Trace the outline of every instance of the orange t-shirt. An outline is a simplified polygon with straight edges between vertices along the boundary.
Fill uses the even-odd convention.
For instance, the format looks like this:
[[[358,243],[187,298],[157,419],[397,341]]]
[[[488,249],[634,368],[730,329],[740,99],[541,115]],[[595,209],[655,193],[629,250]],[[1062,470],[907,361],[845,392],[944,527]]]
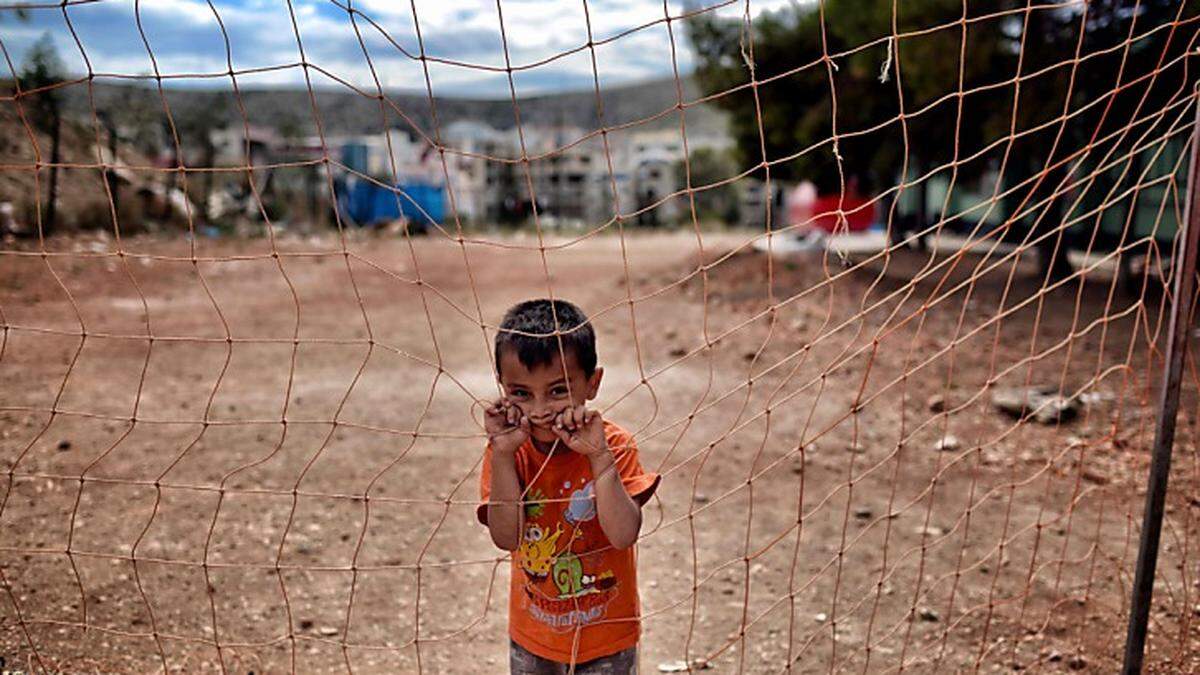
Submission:
[[[635,549],[617,550],[610,545],[597,519],[591,465],[587,458],[560,445],[550,454],[540,453],[528,439],[515,454],[517,473],[524,491],[525,513],[521,543],[512,556],[509,613],[510,637],[531,653],[561,663],[571,663],[576,629],[580,634],[573,661],[580,663],[622,651],[637,644],[640,632]],[[642,505],[655,491],[661,476],[642,469],[633,437],[618,425],[604,421],[605,437],[626,492]],[[476,512],[480,522],[486,524],[491,475],[491,444],[486,447],[481,474],[481,503]]]

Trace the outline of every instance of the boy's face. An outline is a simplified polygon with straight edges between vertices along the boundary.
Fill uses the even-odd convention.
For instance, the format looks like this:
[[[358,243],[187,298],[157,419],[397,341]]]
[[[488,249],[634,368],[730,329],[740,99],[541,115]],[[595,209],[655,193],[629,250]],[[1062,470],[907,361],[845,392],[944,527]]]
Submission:
[[[530,369],[522,363],[513,349],[502,349],[499,362],[500,382],[509,401],[516,405],[530,421],[532,438],[541,444],[548,444],[558,439],[552,429],[555,417],[568,407],[577,406],[595,398],[604,370],[598,366],[591,376],[587,376],[579,365],[573,350],[565,350],[566,360],[565,365],[557,353],[548,364]]]

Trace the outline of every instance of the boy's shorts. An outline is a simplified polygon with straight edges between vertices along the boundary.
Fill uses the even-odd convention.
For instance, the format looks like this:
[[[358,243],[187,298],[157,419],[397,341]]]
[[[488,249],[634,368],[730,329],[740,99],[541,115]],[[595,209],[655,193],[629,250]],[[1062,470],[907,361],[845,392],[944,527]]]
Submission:
[[[571,671],[571,665],[553,661],[534,655],[510,639],[510,670],[512,675],[568,675]],[[574,670],[575,675],[637,675],[637,647],[635,646],[620,652],[575,665]]]

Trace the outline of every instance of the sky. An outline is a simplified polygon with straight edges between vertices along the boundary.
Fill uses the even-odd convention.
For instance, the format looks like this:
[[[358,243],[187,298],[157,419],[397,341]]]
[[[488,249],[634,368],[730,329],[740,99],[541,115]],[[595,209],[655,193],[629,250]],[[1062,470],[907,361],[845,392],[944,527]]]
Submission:
[[[253,0],[188,0],[72,0],[65,12],[58,7],[29,9],[24,21],[7,11],[0,14],[0,44],[18,70],[29,47],[43,35],[50,34],[68,71],[73,74],[144,75],[154,74],[155,62],[161,75],[228,73],[227,49],[217,16],[228,34],[229,55],[235,71],[299,64],[302,44],[306,61],[327,72],[310,69],[313,87],[338,87],[338,78],[374,90],[375,77],[384,88],[426,91],[416,28],[419,24],[426,55],[467,64],[429,63],[429,77],[435,95],[498,98],[509,97],[501,24],[518,96],[592,88],[592,53],[587,48],[589,18],[594,42],[622,36],[595,48],[596,68],[602,88],[673,75],[672,54],[663,0],[547,0],[298,0]],[[240,87],[305,86],[304,69],[296,67],[237,75]],[[714,10],[722,16],[742,16],[747,0],[666,0],[666,11],[676,18],[691,7],[726,4]],[[690,72],[693,58],[681,25],[674,23],[676,57],[681,74]],[[228,74],[220,77],[174,79],[173,86],[230,87]],[[751,0],[751,15],[788,6],[797,0]],[[362,13],[352,23],[348,6]],[[146,40],[138,31],[139,18]]]

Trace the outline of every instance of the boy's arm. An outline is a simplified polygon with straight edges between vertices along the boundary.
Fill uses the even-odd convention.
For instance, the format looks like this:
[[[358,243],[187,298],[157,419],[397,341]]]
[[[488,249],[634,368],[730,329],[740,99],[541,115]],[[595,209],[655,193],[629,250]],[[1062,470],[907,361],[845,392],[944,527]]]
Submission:
[[[485,428],[488,434],[489,442],[485,455],[482,479],[485,484],[483,498],[486,503],[486,520],[493,542],[503,550],[515,551],[520,544],[524,508],[518,503],[523,493],[516,465],[516,455],[519,449],[528,438],[530,429],[528,418],[523,415],[517,407],[502,399],[485,408]]]
[[[619,440],[614,448],[606,436],[603,420],[598,412],[580,405],[563,411],[555,420],[555,433],[572,450],[588,457],[594,477],[594,495],[599,523],[608,541],[617,549],[627,549],[637,541],[642,521],[640,504],[631,497],[623,479],[623,469],[641,474],[636,458],[636,453]],[[647,482],[646,489],[637,493],[643,502],[657,484],[657,476],[641,475],[641,479]]]
[[[516,466],[515,453],[507,451],[493,451],[491,470],[490,495],[487,506],[487,523],[492,540],[499,548],[510,551],[516,550],[519,545],[522,526],[523,510],[518,501],[521,497],[522,492]]]
[[[597,515],[602,530],[611,544],[618,549],[630,548],[636,541],[640,532],[642,518],[641,509],[628,494],[622,482],[614,460],[613,452],[605,445],[605,450],[588,456],[593,473]]]

